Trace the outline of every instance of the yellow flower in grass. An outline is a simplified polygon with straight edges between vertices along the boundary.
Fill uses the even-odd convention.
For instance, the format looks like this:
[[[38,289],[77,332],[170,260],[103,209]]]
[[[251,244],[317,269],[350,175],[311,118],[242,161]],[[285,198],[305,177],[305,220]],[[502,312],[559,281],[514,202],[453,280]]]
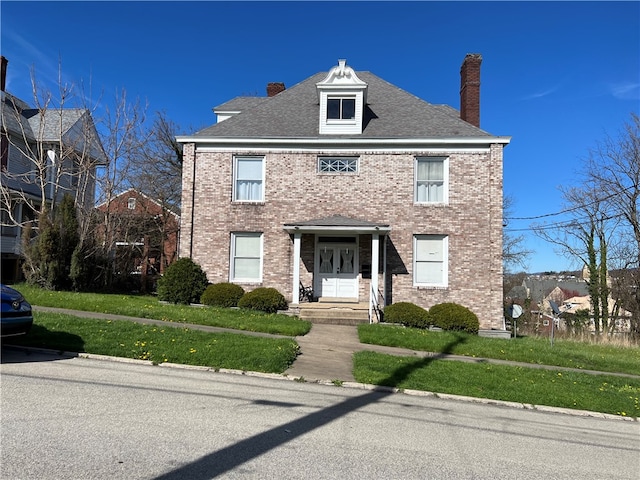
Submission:
[[[190,353],[192,353],[192,354],[197,352],[197,350],[193,348],[190,348]]]

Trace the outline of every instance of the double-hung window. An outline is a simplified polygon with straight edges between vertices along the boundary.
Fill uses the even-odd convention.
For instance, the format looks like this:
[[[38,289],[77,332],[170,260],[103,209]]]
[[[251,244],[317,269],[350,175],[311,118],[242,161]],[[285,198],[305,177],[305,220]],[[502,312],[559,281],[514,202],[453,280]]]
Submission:
[[[355,120],[355,107],[356,103],[355,98],[327,98],[327,120]]]
[[[448,199],[448,159],[444,157],[417,157],[415,164],[415,203],[447,203]]]
[[[260,202],[264,201],[264,157],[242,156],[234,158],[234,185],[233,200],[240,202]]]
[[[244,232],[240,233],[231,233],[231,266],[230,277],[231,281],[240,282],[261,282],[262,276],[262,263],[263,237],[262,233],[256,232]]]
[[[415,286],[446,287],[448,283],[448,238],[444,235],[414,235],[413,278]]]

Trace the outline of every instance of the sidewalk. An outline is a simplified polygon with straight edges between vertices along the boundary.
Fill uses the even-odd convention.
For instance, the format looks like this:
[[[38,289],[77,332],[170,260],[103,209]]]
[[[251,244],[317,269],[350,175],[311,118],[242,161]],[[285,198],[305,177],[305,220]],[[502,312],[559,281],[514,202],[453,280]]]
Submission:
[[[601,372],[572,368],[507,361],[410,350],[408,349],[360,343],[357,332],[357,327],[325,324],[314,324],[307,335],[295,337],[300,347],[300,354],[291,366],[284,373],[287,377],[304,379],[306,381],[331,381],[354,382],[352,355],[359,351],[373,351],[386,354],[422,358],[437,356],[441,359],[487,364],[487,363],[545,369],[557,371],[572,371],[591,374],[602,374],[632,378],[640,378],[640,376],[621,373]],[[176,327],[180,325],[173,322],[93,312],[80,311],[49,307],[33,306],[34,311],[43,311],[73,315],[85,318],[120,320],[126,320],[144,324]],[[189,324],[188,328],[210,332],[226,332],[256,336],[271,337],[284,337],[265,333],[242,331],[217,327]]]

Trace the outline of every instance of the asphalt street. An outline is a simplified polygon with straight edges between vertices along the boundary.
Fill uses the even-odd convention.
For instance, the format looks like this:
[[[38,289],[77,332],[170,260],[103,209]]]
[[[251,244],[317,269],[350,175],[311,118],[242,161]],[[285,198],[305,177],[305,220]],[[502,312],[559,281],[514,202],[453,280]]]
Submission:
[[[211,478],[344,479],[634,479],[640,478],[640,423],[619,418],[571,415],[417,395],[401,394],[294,381],[275,377],[214,372],[204,369],[146,365],[139,362],[118,362],[74,357],[68,358],[6,350],[1,357],[1,479],[207,479]]]

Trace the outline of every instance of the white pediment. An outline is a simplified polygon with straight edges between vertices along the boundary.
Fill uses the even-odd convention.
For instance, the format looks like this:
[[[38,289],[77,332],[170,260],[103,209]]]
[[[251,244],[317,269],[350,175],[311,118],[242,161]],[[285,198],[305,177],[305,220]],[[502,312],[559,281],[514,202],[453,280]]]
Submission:
[[[350,67],[346,65],[346,60],[340,59],[337,66],[334,66],[329,72],[326,78],[322,81],[316,84],[319,89],[326,88],[331,88],[337,86],[340,88],[345,87],[354,87],[362,89],[366,88],[367,84],[358,78],[354,70]]]

